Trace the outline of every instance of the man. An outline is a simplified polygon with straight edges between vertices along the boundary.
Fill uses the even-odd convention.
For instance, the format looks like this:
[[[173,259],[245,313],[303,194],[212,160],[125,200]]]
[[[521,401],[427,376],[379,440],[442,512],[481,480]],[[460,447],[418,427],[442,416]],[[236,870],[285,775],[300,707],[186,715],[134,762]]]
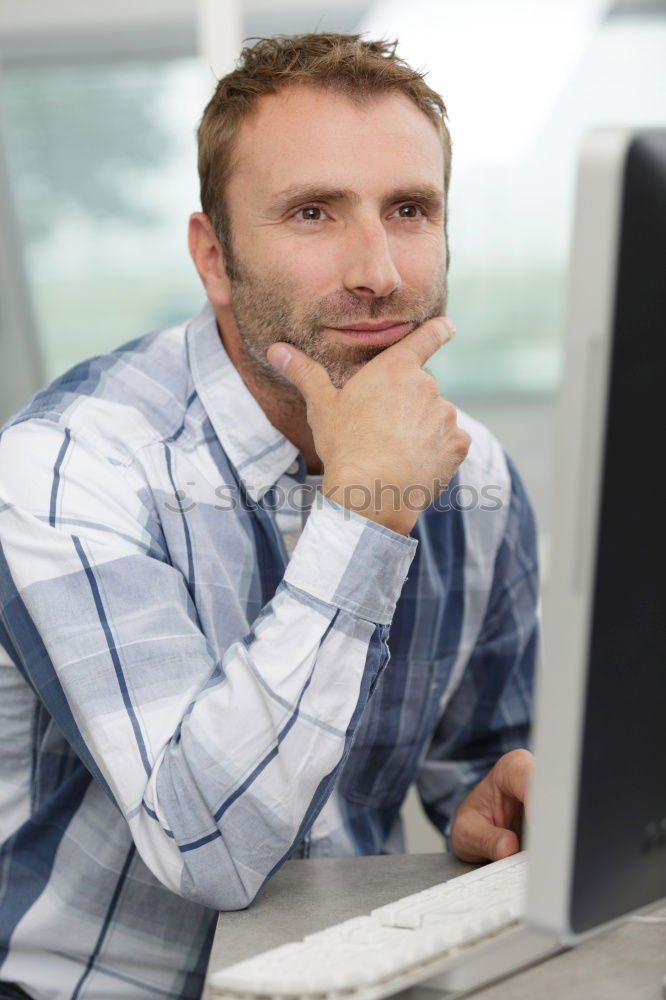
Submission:
[[[446,320],[446,203],[451,148],[441,99],[386,45],[349,36],[317,35],[263,40],[244,52],[238,70],[221,80],[199,128],[202,208],[190,221],[190,249],[210,302],[197,319],[85,363],[36,396],[5,430],[0,443],[0,620],[2,884],[0,962],[1,995],[40,997],[199,997],[217,911],[247,906],[286,857],[401,850],[400,807],[411,782],[418,779],[428,813],[463,859],[501,858],[517,850],[530,761],[525,747],[536,639],[536,562],[533,518],[517,474],[487,430],[454,410],[423,366],[453,332]],[[294,493],[319,477],[322,483],[304,527]]]

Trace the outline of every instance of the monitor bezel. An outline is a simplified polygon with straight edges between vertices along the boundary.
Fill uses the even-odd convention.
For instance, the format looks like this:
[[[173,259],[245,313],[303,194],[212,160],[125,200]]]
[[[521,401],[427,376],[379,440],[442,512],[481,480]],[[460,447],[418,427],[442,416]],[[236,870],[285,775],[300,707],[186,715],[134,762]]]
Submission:
[[[661,130],[619,127],[596,129],[587,134],[580,152],[574,226],[569,265],[569,298],[566,319],[564,375],[557,410],[553,480],[551,563],[543,599],[544,639],[541,669],[538,676],[534,734],[535,770],[528,806],[528,847],[530,859],[526,908],[526,923],[556,936],[564,943],[576,943],[625,918],[619,916],[582,931],[573,927],[572,908],[575,904],[574,874],[587,680],[596,569],[607,410],[613,344],[625,174],[628,152],[637,137]]]

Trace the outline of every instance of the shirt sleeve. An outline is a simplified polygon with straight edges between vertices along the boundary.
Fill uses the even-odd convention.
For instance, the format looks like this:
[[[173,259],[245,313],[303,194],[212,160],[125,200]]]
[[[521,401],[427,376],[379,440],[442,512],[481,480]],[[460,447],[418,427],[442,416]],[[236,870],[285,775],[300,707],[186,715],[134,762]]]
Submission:
[[[448,845],[455,810],[465,796],[489,771],[503,754],[513,749],[529,746],[534,676],[537,661],[539,630],[539,578],[536,529],[533,511],[521,480],[512,462],[507,458],[510,480],[510,498],[505,530],[496,556],[492,586],[482,626],[458,687],[440,719],[428,752],[419,772],[418,790],[427,815],[443,834]]]
[[[158,523],[146,504],[147,484],[136,469],[120,468],[100,453],[99,443],[44,419],[15,424],[0,439],[0,615],[13,658],[85,765],[121,809],[143,861],[168,889],[210,907],[229,910],[246,906],[306,832],[331,790],[374,682],[388,660],[388,626],[417,544],[320,496],[278,589],[243,637],[215,650],[201,628],[194,599],[181,572],[170,563]],[[221,579],[219,615],[223,621],[226,601],[238,601],[230,581]]]

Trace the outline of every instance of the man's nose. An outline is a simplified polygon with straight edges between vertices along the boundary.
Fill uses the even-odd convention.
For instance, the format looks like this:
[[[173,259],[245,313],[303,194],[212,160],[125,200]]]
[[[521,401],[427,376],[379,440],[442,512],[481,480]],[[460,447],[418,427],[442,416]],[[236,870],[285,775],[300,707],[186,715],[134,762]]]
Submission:
[[[383,297],[388,295],[399,287],[401,282],[400,275],[395,265],[387,232],[380,220],[374,220],[353,227],[349,234],[347,247],[345,249],[345,269],[343,279],[344,288],[360,297]]]

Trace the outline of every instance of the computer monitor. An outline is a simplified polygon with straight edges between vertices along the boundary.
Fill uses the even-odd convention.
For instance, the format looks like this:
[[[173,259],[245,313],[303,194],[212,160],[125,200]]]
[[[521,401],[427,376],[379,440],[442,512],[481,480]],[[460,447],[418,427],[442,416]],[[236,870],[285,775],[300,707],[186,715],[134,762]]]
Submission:
[[[558,415],[552,501],[551,569],[544,591],[544,640],[535,725],[535,772],[528,812],[530,818],[527,923],[572,943],[628,913],[666,897],[666,515],[663,490],[666,454],[666,129],[606,128],[589,132],[581,151],[569,283],[565,368]]]

